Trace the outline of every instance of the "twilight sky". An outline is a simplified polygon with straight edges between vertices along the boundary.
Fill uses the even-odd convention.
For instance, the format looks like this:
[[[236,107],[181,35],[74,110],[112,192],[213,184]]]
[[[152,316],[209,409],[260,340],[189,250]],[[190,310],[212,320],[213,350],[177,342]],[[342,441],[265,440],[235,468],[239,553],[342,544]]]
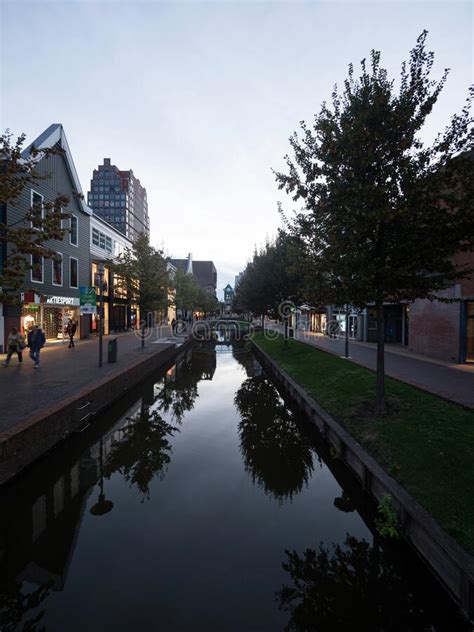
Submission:
[[[463,106],[473,75],[474,5],[470,2],[411,2],[301,1],[178,2],[103,0],[0,1],[1,42],[0,126],[16,133],[25,132],[29,142],[52,123],[63,123],[85,193],[93,170],[107,156],[121,169],[131,168],[148,191],[152,242],[177,258],[192,252],[194,259],[213,259],[217,267],[219,291],[244,267],[255,246],[274,234],[280,223],[276,205],[280,199],[288,210],[292,204],[277,188],[270,168],[283,168],[283,156],[289,150],[288,138],[302,119],[309,121],[325,99],[329,100],[334,83],[343,84],[350,61],[356,65],[373,47],[382,51],[382,64],[398,76],[400,65],[424,27],[429,30],[428,46],[436,55],[434,76],[439,77],[444,66],[453,69],[424,136],[429,140],[446,125],[451,114]]]

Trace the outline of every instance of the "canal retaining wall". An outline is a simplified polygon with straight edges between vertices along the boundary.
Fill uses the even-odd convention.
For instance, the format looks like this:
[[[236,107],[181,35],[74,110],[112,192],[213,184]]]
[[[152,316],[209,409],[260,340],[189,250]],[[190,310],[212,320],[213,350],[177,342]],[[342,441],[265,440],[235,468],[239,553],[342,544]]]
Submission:
[[[252,340],[256,355],[267,373],[275,383],[285,391],[318,429],[326,441],[333,446],[342,462],[353,472],[365,490],[379,502],[385,494],[390,494],[394,508],[398,515],[401,532],[445,585],[464,613],[469,619],[474,620],[474,558],[443,530],[430,514],[420,505],[392,478],[379,465],[341,425],[334,419],[265,352]]]
[[[41,410],[8,430],[0,433],[0,486],[8,481],[74,432],[80,431],[93,421],[96,416],[129,390],[176,357],[192,342],[189,338],[180,347],[173,343],[158,346],[155,353],[149,354],[109,374],[105,378],[96,380],[50,408]]]

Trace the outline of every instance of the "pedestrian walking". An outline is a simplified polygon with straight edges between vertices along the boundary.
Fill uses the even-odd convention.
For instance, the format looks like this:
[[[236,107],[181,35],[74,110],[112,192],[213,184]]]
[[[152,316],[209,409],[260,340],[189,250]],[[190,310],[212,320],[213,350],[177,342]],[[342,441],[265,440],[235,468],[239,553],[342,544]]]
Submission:
[[[26,345],[24,338],[18,331],[16,328],[12,328],[9,334],[7,341],[7,355],[6,359],[3,364],[4,367],[8,367],[13,354],[16,353],[18,357],[18,363],[21,364],[22,362],[22,352]]]
[[[66,332],[69,337],[69,343],[68,348],[73,348],[75,347],[74,340],[74,336],[76,332],[77,328],[77,326],[75,322],[71,319],[69,319],[65,329],[66,329]]]
[[[36,324],[29,333],[28,336],[28,346],[30,349],[30,357],[34,362],[34,368],[39,368],[40,356],[40,349],[44,346],[45,342],[45,335],[41,328]]]

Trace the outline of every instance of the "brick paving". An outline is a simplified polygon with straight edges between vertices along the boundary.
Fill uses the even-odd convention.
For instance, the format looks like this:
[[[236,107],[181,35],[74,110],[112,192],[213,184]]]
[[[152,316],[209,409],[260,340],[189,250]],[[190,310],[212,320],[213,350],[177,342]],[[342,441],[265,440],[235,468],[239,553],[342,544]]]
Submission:
[[[385,362],[386,374],[393,377],[474,409],[474,365],[458,364],[452,364],[414,354],[400,347],[386,345]],[[331,339],[324,335],[298,331],[296,337],[300,341],[341,356],[344,355],[345,340],[340,338]],[[376,344],[349,341],[349,353],[351,361],[371,369],[376,369]],[[282,330],[281,326],[269,324],[268,327]]]
[[[35,370],[27,348],[23,353],[23,363],[19,365],[16,355],[12,357],[9,368],[0,367],[0,432],[8,430],[42,410],[56,405],[76,392],[102,378],[132,364],[144,356],[155,354],[171,341],[169,327],[155,329],[146,340],[144,349],[141,349],[141,339],[135,332],[107,336],[103,337],[103,367],[98,367],[98,337],[77,341],[74,349],[68,349],[66,343],[55,343],[44,347],[41,352],[41,367]],[[107,363],[107,346],[110,339],[118,338],[118,358],[116,363]],[[2,355],[1,362],[6,358]]]

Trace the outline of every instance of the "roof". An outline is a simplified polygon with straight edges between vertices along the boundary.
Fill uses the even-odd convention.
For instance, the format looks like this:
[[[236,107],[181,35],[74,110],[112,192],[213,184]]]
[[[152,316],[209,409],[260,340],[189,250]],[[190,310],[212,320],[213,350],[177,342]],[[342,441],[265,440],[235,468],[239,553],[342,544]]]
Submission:
[[[187,259],[170,259],[170,262],[175,268],[184,272],[186,271],[186,269],[188,261]]]
[[[84,198],[82,189],[72,156],[62,124],[57,123],[51,125],[45,130],[29,145],[21,152],[21,156],[24,160],[30,156],[33,145],[36,150],[46,149],[50,149],[58,144],[64,151],[65,160],[76,191],[75,192],[83,196],[78,201],[82,211],[87,215],[91,215],[92,211],[87,205]],[[38,162],[45,156],[40,151],[33,159]]]
[[[201,287],[209,286],[216,287],[216,280],[217,272],[213,261],[198,261],[192,260],[192,272],[194,277]],[[186,272],[189,264],[189,259],[170,259],[171,264],[181,271]]]
[[[193,261],[192,264],[193,270],[193,274],[198,282],[202,287],[209,286],[216,287],[216,278],[217,272],[213,262],[211,261]]]

